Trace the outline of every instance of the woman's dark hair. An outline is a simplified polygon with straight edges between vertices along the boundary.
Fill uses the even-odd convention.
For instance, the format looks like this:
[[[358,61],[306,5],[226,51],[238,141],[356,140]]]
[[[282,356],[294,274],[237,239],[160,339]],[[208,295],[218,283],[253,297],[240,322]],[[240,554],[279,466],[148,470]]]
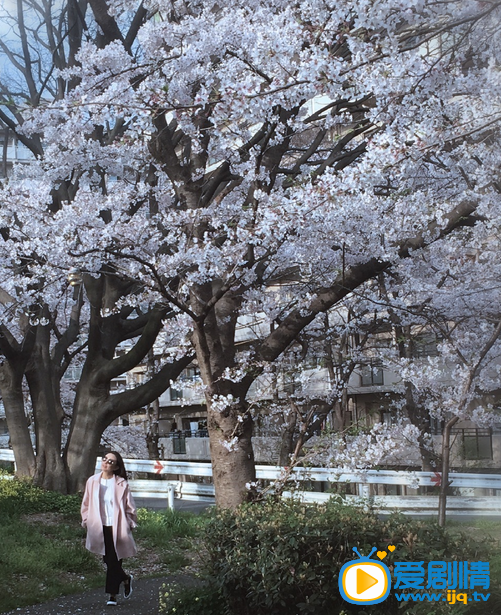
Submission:
[[[115,456],[117,461],[117,465],[118,467],[114,470],[114,474],[123,478],[127,481],[127,473],[125,467],[124,461],[120,453],[116,451],[110,451],[106,454],[111,454]]]

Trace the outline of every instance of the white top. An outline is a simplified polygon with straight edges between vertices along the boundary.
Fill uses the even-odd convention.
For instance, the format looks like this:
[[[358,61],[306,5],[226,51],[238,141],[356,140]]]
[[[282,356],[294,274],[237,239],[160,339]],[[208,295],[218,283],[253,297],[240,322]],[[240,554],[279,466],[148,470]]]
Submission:
[[[112,526],[113,524],[114,488],[115,490],[115,478],[105,479],[101,476],[100,483],[100,510],[102,522],[106,526]]]

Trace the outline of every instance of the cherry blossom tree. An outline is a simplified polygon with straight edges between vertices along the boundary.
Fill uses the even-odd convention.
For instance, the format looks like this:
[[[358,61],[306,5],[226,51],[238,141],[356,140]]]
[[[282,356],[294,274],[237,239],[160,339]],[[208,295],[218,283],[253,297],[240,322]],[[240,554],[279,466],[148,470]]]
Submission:
[[[18,2],[5,4],[2,25],[5,31],[0,44],[4,73],[0,86],[0,120],[11,135],[31,153],[32,170],[21,164],[5,184],[2,194],[2,256],[0,349],[3,359],[0,369],[0,388],[19,476],[32,476],[38,485],[63,492],[79,490],[93,470],[101,433],[118,417],[153,401],[169,386],[190,360],[184,356],[163,356],[161,365],[143,385],[111,395],[112,380],[142,362],[156,340],[170,311],[163,306],[148,305],[145,309],[125,307],[113,315],[107,315],[118,299],[138,291],[135,282],[104,264],[94,277],[59,262],[50,268],[46,259],[47,242],[57,243],[57,237],[44,235],[45,220],[60,210],[62,203],[71,198],[78,186],[80,170],[74,169],[71,177],[53,182],[37,170],[49,144],[37,134],[26,135],[23,126],[32,109],[51,101],[62,99],[77,83],[61,75],[63,70],[76,64],[76,53],[85,38],[102,47],[116,36],[130,52],[139,26],[148,15],[140,5],[126,25],[124,36],[106,26],[102,3],[93,1],[94,19],[85,2]],[[64,384],[65,372],[78,361],[82,372],[75,391]],[[28,412],[32,415],[34,430],[34,447],[29,427]],[[28,219],[35,210],[40,214],[31,229]],[[117,358],[116,351],[126,341],[128,351]],[[29,391],[29,405],[25,403],[25,382]],[[34,209],[29,205],[38,202]]]
[[[464,247],[458,231],[470,224],[485,238],[499,223],[499,50],[497,43],[501,2],[365,0],[330,2],[324,0],[221,2],[157,2],[143,6],[157,15],[139,28],[132,47],[121,26],[138,6],[130,0],[109,0],[93,10],[104,40],[83,40],[74,63],[56,74],[75,85],[56,101],[37,106],[23,125],[24,136],[45,143],[44,155],[6,189],[3,216],[24,212],[23,223],[13,227],[3,249],[11,263],[12,253],[40,253],[40,238],[52,238],[44,248],[44,259],[29,263],[27,274],[53,280],[55,272],[75,267],[92,280],[111,270],[115,278],[135,281],[137,292],[119,295],[102,316],[101,327],[121,311],[146,303],[173,313],[169,325],[193,346],[204,383],[217,503],[230,508],[246,499],[246,484],[253,483],[252,419],[247,400],[250,387],[267,367],[285,352],[304,329],[371,279],[396,269],[410,272],[418,259],[421,272],[433,271],[435,255],[447,259]],[[235,334],[248,313],[263,313],[267,327],[240,353]],[[51,188],[70,184],[71,192],[52,207]]]
[[[252,397],[259,399],[261,393],[265,400],[254,402],[252,408],[260,426],[261,436],[268,430],[279,436],[278,466],[289,466],[301,458],[305,444],[320,433],[327,431],[329,439],[334,432],[344,440],[347,433],[352,431],[349,392],[350,381],[356,369],[366,366],[373,359],[377,341],[376,335],[386,323],[381,320],[370,296],[367,300],[359,296],[352,296],[344,301],[341,309],[335,309],[316,320],[299,334],[294,342],[272,365],[261,386],[252,390]]]
[[[445,244],[437,244],[415,260],[403,276],[389,281],[390,292],[384,292],[384,300],[388,302],[391,318],[400,334],[398,358],[387,357],[388,364],[398,371],[405,383],[405,399],[409,416],[419,433],[418,440],[423,458],[435,462],[428,469],[441,471],[439,522],[445,524],[447,490],[449,486],[451,431],[460,421],[479,427],[491,427],[499,418],[499,404],[501,364],[501,312],[499,306],[500,290],[499,234],[493,231],[492,225],[476,224],[470,228],[466,226]],[[413,349],[419,341],[419,333],[423,331],[437,342],[433,356],[421,357]],[[443,427],[442,440],[438,450],[434,450],[430,426],[431,419]]]

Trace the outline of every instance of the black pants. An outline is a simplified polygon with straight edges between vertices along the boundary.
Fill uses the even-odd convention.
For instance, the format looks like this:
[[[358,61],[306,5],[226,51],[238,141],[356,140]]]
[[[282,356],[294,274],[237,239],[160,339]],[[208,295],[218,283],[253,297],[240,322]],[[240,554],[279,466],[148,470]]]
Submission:
[[[122,564],[122,560],[118,560],[113,540],[113,530],[111,526],[103,526],[104,539],[105,543],[105,555],[102,557],[107,566],[106,583],[105,592],[111,595],[117,595],[119,592],[119,587],[122,582],[128,579],[128,575],[123,571]]]

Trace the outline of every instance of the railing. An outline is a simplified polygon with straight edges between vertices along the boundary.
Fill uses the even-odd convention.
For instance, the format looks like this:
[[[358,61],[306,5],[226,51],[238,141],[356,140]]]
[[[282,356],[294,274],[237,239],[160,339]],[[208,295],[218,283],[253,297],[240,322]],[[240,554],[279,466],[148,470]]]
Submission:
[[[186,429],[184,430],[180,430],[172,432],[164,433],[159,433],[160,437],[175,439],[178,438],[188,438],[192,437],[201,438],[208,438],[208,429],[200,429],[194,430]]]
[[[383,496],[370,494],[370,485],[400,485],[415,488],[419,486],[438,486],[440,479],[439,473],[383,470],[351,471],[328,468],[293,468],[291,475],[299,483],[349,483],[358,485],[358,495],[340,495],[349,503],[363,503],[379,508],[382,514],[398,510],[406,514],[429,516],[438,513],[438,496],[420,495]],[[448,513],[455,515],[501,516],[501,474],[450,473],[450,479],[452,488],[479,488],[497,491],[498,495],[484,496],[448,496]],[[147,498],[164,498],[168,507],[173,507],[174,497],[214,503],[214,486],[181,480],[158,480],[134,479],[129,482],[133,493],[136,497]],[[127,470],[134,473],[167,474],[181,476],[212,477],[212,467],[210,463],[202,463],[179,461],[125,459]],[[284,467],[257,465],[255,478],[265,480],[275,480],[283,476]],[[324,502],[334,494],[317,491],[303,491],[299,490],[293,494],[307,502]],[[14,461],[13,451],[0,448],[0,461]],[[100,471],[100,464],[96,462],[96,472]],[[283,495],[290,498],[293,493],[287,492]]]

